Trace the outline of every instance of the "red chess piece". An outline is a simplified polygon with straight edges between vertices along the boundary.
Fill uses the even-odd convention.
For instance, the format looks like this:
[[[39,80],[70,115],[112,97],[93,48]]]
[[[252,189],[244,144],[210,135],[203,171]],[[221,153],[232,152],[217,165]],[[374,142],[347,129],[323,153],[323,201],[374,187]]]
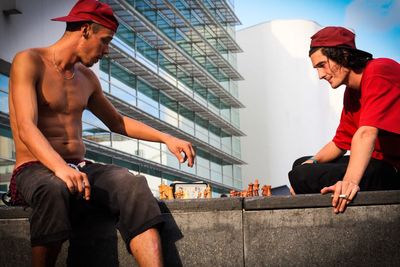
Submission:
[[[248,185],[247,194],[248,197],[252,197],[253,195],[253,183],[251,183]]]
[[[255,196],[259,196],[259,183],[258,179],[256,179],[253,187],[253,195]]]
[[[262,196],[271,196],[272,194],[271,189],[271,185],[264,185],[262,188]]]

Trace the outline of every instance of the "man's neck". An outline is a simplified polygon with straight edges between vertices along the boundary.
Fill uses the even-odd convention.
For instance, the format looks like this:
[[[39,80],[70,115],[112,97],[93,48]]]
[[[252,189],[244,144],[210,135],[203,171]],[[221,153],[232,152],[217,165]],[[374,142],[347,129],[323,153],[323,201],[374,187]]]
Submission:
[[[60,69],[64,71],[71,71],[74,67],[74,66],[79,60],[77,55],[76,54],[76,43],[73,38],[66,38],[65,36],[62,38],[53,45],[50,47],[51,51],[53,64],[54,64]]]
[[[347,80],[346,86],[352,89],[356,90],[360,90],[361,86],[361,81],[363,73],[362,71],[360,72],[355,72],[354,70],[350,70],[350,72],[348,76],[348,82]]]

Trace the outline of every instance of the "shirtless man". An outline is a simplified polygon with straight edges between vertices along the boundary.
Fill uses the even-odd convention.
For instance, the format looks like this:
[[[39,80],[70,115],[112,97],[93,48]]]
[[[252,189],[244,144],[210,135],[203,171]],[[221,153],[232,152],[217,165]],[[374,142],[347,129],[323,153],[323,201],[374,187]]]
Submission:
[[[117,226],[126,243],[128,250],[133,254],[140,266],[162,266],[160,238],[156,228],[162,221],[160,211],[144,177],[132,175],[127,169],[116,166],[84,162],[85,148],[82,138],[82,114],[85,109],[89,110],[104,122],[112,132],[143,140],[165,143],[182,164],[187,160],[189,166],[193,166],[195,153],[191,144],[158,131],[142,123],[119,114],[103,94],[98,78],[89,68],[108,53],[108,46],[119,25],[108,5],[92,0],[79,0],[68,15],[54,20],[67,22],[67,28],[62,38],[49,47],[29,49],[18,53],[13,60],[10,77],[9,93],[10,120],[16,147],[16,164],[12,179],[13,201],[19,196],[32,207],[31,226],[32,266],[54,266],[63,241],[69,238],[71,224],[69,215],[71,202],[87,202],[93,205],[106,206],[117,218]],[[95,192],[107,192],[107,199]],[[68,163],[79,165],[75,168],[71,168]]]

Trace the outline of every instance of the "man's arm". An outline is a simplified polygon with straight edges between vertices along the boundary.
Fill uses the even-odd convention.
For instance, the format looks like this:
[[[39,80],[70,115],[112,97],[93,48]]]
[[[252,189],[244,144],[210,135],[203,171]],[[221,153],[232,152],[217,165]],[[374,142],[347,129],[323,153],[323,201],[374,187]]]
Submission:
[[[35,87],[40,75],[38,66],[42,64],[38,55],[31,51],[25,51],[17,54],[14,59],[12,64],[10,76],[10,101],[14,110],[16,124],[18,129],[19,139],[23,142],[30,152],[38,160],[45,166],[55,173],[55,175],[65,182],[71,192],[79,191],[81,194],[83,186],[81,182],[85,182],[85,198],[89,200],[90,192],[89,183],[85,174],[72,169],[66,163],[58,153],[53,148],[45,137],[37,127],[38,116],[37,97]]]
[[[346,150],[343,150],[336,146],[334,142],[331,141],[325,145],[313,158],[319,163],[324,163],[329,162],[341,156],[343,156],[346,152]],[[307,160],[302,164],[313,163],[313,160],[308,159],[310,160]]]
[[[346,206],[355,196],[360,189],[358,186],[362,178],[371,158],[371,156],[375,146],[375,142],[379,132],[377,128],[369,126],[361,126],[356,132],[352,138],[350,160],[345,174],[343,180],[338,182],[334,185],[322,189],[320,193],[324,194],[330,192],[335,193],[332,202],[335,213],[344,212]],[[346,198],[340,198],[339,195],[346,195]]]
[[[89,99],[88,108],[95,115],[103,121],[113,132],[134,138],[148,141],[165,143],[169,149],[178,159],[181,164],[187,160],[190,167],[194,165],[195,152],[191,143],[174,137],[159,131],[143,123],[120,114],[118,112],[105,96],[101,89],[100,84],[98,81],[97,77],[92,77],[94,83],[96,87],[94,92]],[[181,153],[185,153],[183,157]]]

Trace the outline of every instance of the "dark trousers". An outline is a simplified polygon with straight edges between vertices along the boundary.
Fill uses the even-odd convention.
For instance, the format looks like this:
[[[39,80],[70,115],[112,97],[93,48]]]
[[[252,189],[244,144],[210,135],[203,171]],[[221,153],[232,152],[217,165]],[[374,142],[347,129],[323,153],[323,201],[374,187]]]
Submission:
[[[301,164],[311,156],[298,158],[294,163],[292,169],[289,173],[289,179],[292,187],[297,194],[315,193],[319,193],[322,188],[333,185],[338,181],[342,180],[345,174],[349,161],[349,156],[344,156],[334,161],[328,163],[306,164]],[[393,166],[386,162],[381,160],[371,159],[366,169],[359,185],[361,191],[390,190],[400,189],[400,173]]]

